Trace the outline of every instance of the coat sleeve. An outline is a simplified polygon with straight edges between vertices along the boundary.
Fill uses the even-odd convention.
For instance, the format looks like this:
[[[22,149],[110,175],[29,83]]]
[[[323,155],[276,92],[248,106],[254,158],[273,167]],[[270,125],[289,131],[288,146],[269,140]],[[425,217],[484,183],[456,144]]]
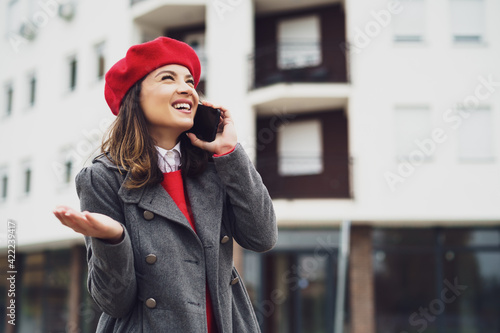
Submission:
[[[275,244],[277,240],[277,224],[272,201],[266,187],[264,185],[260,176],[241,145],[237,144],[235,150],[229,154],[218,157],[214,157],[214,162],[219,176],[226,189],[232,208],[229,214],[233,216],[232,223],[233,235],[238,244],[247,249],[259,252],[263,252],[271,249]]]
[[[87,287],[91,295],[102,311],[115,318],[123,317],[131,311],[135,303],[137,291],[133,252],[130,237],[124,225],[124,238],[119,244],[110,244],[100,239],[92,237],[85,237],[87,251],[88,273]],[[85,168],[76,176],[76,187],[80,202],[81,210],[104,214],[123,224],[124,220],[123,206],[117,195],[120,184],[118,179],[113,173],[100,163],[96,163],[90,167]]]

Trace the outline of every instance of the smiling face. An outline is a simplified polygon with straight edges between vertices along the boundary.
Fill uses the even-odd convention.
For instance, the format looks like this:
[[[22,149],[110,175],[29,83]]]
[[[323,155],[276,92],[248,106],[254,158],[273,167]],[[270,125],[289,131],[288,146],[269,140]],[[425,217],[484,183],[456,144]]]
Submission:
[[[187,68],[180,65],[171,64],[159,68],[148,74],[142,83],[140,98],[140,103],[146,119],[151,136],[156,140],[158,145],[167,149],[171,149],[176,142],[180,134],[190,129],[193,125],[193,121],[199,100],[198,95],[194,87],[194,80],[191,74]]]

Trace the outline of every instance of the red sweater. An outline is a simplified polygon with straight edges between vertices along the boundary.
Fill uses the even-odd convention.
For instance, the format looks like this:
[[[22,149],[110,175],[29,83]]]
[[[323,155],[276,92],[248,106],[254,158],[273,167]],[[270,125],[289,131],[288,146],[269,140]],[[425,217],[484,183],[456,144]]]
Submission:
[[[179,171],[163,173],[164,179],[161,185],[167,192],[187,219],[195,232],[196,232],[195,222],[190,208],[188,200],[185,195],[183,181],[180,169]],[[207,285],[206,288],[206,307],[207,321],[208,333],[216,333],[217,331],[214,318],[210,294]]]

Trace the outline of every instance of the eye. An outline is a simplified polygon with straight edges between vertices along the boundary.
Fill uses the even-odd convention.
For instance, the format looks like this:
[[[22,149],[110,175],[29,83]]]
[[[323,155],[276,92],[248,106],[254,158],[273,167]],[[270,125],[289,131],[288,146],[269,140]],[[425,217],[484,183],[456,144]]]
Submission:
[[[162,76],[161,80],[165,80],[169,79],[170,80],[174,80],[173,76],[171,75],[165,75],[163,76]]]
[[[185,82],[194,86],[195,82],[194,83],[194,79],[189,79]]]

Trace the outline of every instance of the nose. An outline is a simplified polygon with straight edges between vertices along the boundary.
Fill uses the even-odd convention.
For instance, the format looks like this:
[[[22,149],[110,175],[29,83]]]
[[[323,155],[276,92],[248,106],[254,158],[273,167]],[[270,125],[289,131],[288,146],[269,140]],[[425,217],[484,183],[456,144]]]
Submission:
[[[177,92],[180,94],[188,94],[188,95],[192,94],[193,89],[188,83],[184,82],[180,82],[177,87]]]

